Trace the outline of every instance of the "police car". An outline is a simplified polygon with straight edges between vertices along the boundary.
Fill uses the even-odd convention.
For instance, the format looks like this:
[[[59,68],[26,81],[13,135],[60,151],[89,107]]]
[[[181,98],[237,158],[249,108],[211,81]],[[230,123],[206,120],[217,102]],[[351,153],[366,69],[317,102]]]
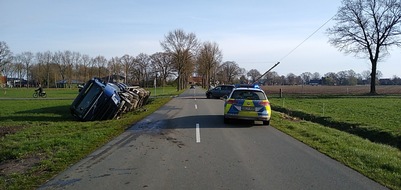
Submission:
[[[237,119],[242,120],[246,120],[263,121],[263,125],[270,125],[271,111],[270,103],[264,91],[260,89],[259,85],[237,85],[233,90],[230,95],[225,97],[224,112],[224,123],[228,123],[232,120]]]

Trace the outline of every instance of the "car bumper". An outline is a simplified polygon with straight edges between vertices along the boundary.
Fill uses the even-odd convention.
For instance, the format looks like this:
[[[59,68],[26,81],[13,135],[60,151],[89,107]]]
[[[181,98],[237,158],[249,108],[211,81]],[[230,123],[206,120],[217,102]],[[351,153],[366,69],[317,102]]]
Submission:
[[[268,121],[270,120],[270,116],[246,116],[234,115],[226,114],[225,113],[224,118],[229,119],[233,119],[246,120],[263,121]]]

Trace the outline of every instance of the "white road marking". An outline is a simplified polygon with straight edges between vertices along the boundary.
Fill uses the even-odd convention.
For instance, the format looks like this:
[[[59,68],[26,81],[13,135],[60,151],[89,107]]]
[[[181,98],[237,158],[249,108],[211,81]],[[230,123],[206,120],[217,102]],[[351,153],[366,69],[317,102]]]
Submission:
[[[199,123],[197,123],[196,126],[196,143],[200,143],[200,130]]]
[[[195,109],[199,109],[197,107],[197,104],[195,104]]]

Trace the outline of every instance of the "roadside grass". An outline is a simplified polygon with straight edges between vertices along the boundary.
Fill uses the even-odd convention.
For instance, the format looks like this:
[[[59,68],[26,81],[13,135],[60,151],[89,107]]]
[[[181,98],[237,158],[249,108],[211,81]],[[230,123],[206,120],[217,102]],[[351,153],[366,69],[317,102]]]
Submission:
[[[77,93],[77,89],[62,89],[64,90],[52,91],[56,99],[4,99],[0,100],[1,105],[0,114],[0,189],[36,189],[47,180],[67,168],[120,134],[133,124],[155,111],[170,100],[171,96],[155,97],[149,98],[149,103],[140,109],[124,114],[119,120],[115,120],[84,122],[77,121],[69,114],[69,107]],[[25,91],[21,89],[12,89],[9,94],[15,93],[16,95]],[[175,95],[182,93],[175,90],[175,92],[168,92]],[[29,88],[26,92],[30,92]]]
[[[401,99],[398,95],[393,97],[326,97],[322,98],[314,97],[299,97],[276,99],[272,97],[272,108],[276,110],[292,116],[317,123],[350,133],[372,141],[393,146],[401,150],[401,120],[399,120],[399,114],[401,111]]]
[[[282,99],[276,98],[270,98],[274,112],[273,115],[272,125],[276,128],[288,134],[323,153],[341,162],[368,177],[392,189],[401,189],[401,151],[400,147],[401,133],[401,127],[398,114],[401,110],[400,105],[401,101],[400,97],[321,97],[312,96],[308,97],[295,97]]]
[[[401,189],[401,152],[399,149],[386,145],[375,143],[357,136],[312,122],[301,120],[279,112],[273,111],[272,125],[276,128],[290,135],[304,143],[350,167],[351,168],[391,189]]]

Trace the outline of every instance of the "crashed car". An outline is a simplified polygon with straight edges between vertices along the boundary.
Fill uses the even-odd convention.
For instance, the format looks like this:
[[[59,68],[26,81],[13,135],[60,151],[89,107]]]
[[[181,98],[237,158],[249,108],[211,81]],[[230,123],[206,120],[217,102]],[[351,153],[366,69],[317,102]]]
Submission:
[[[104,82],[97,78],[93,78],[87,82],[73,102],[70,107],[71,114],[76,118],[83,121],[104,120],[117,118],[123,114],[129,111],[134,110],[140,107],[146,103],[150,95],[150,92],[143,89],[143,88],[132,86],[128,86],[122,83],[117,84]]]

